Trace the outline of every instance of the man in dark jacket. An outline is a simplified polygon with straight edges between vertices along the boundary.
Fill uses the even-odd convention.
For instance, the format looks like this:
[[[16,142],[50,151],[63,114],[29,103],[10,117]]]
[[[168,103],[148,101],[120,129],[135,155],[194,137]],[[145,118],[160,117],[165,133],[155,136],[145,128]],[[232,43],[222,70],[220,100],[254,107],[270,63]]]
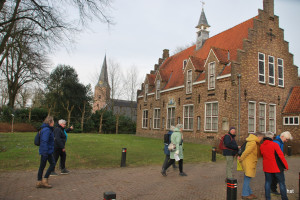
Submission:
[[[55,139],[54,146],[54,157],[56,162],[56,164],[60,156],[61,175],[62,174],[67,174],[70,172],[66,169],[65,165],[66,159],[66,155],[65,144],[67,140],[67,132],[73,129],[72,128],[71,126],[69,129],[65,130],[66,125],[66,121],[62,119],[58,121],[58,126],[53,130]],[[55,176],[57,175],[55,172],[55,167],[51,174],[51,176]]]
[[[232,174],[234,157],[237,153],[239,148],[235,140],[236,132],[236,131],[235,127],[231,127],[229,130],[228,134],[225,135],[224,139],[224,143],[225,149],[223,149],[223,154],[226,158],[226,177],[229,178],[233,178]]]
[[[171,136],[173,132],[172,130],[175,128],[172,126],[171,127],[172,131],[171,129],[167,134],[168,138],[168,142],[166,141],[164,141],[164,153],[166,156],[164,162],[162,166],[162,169],[165,169],[169,160],[170,160],[170,152],[168,148],[169,145],[171,140]],[[173,166],[174,169],[178,167],[175,164],[175,163],[174,161]]]

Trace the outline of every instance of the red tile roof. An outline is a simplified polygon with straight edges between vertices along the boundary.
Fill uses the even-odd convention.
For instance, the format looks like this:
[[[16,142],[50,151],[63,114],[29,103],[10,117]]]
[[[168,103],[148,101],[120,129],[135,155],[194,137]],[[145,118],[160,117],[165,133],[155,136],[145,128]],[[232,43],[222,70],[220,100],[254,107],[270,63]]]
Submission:
[[[184,80],[183,69],[182,71],[183,64],[183,60],[187,59],[192,56],[192,61],[196,68],[201,68],[200,64],[206,59],[212,47],[214,51],[219,60],[224,64],[229,62],[229,60],[237,60],[237,50],[243,48],[243,39],[248,38],[248,29],[253,27],[253,22],[254,18],[252,18],[232,28],[225,31],[206,40],[204,44],[199,50],[195,51],[197,45],[194,45],[166,59],[161,66],[159,70],[163,81],[166,81],[167,83],[163,89],[167,89],[183,85]],[[222,73],[222,76],[231,72],[231,66],[227,66]],[[201,75],[196,81],[202,80],[202,78],[205,78],[205,75]],[[230,58],[228,61],[228,50],[230,53]]]
[[[191,61],[193,65],[194,66],[196,71],[201,72],[203,72],[205,70],[204,67],[205,61],[206,60],[202,59],[192,56],[190,56]]]
[[[284,108],[283,113],[286,114],[292,113],[296,113],[300,114],[300,86],[297,86],[293,87],[290,95],[287,101],[287,103]]]
[[[156,85],[154,83],[156,75],[154,74],[147,74],[148,82],[149,80],[149,85],[153,85],[151,86]]]

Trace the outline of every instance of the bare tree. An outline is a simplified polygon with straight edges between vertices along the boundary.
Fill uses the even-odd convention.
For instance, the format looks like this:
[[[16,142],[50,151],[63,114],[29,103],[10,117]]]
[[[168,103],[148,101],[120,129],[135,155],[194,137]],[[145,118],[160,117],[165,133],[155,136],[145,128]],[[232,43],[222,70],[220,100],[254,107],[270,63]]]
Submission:
[[[195,42],[190,42],[192,43],[180,46],[177,46],[173,51],[173,55],[178,53],[196,44]]]
[[[26,107],[28,103],[28,102],[32,96],[33,95],[32,92],[34,92],[30,89],[28,88],[30,87],[24,87],[20,89],[18,93],[16,101],[17,101],[17,104],[19,104],[21,108],[26,108]]]
[[[121,114],[121,108],[115,108],[116,99],[119,99],[124,93],[124,88],[122,84],[124,79],[119,63],[111,59],[109,60],[108,69],[108,73],[109,81],[111,89],[111,93],[110,106],[112,111],[116,118],[116,134],[118,134],[119,122],[119,118]]]
[[[111,0],[70,0],[66,1],[58,0],[46,0],[42,1],[30,0],[0,0],[0,34],[1,38],[0,43],[0,54],[2,54],[8,46],[10,38],[13,34],[13,29],[17,23],[33,23],[36,27],[36,33],[45,36],[44,40],[39,41],[47,45],[54,44],[52,43],[58,44],[64,42],[63,38],[68,38],[73,31],[80,28],[80,24],[85,25],[87,20],[91,20],[95,17],[101,21],[110,24],[112,23],[111,17],[107,14],[111,6],[110,5]],[[78,9],[79,16],[69,20],[65,12],[65,8],[71,9],[73,8]],[[80,23],[76,23],[77,20]],[[75,16],[73,12],[73,16]]]
[[[15,103],[16,97],[18,93],[22,86],[32,82],[44,80],[47,74],[46,70],[47,68],[47,60],[43,50],[35,46],[35,36],[29,36],[19,32],[19,28],[17,25],[14,30],[14,35],[11,39],[11,45],[6,51],[2,58],[2,65],[0,71],[4,77],[7,84],[8,93],[9,99],[8,106],[13,108]],[[32,29],[36,28],[29,24],[27,29]],[[22,28],[23,24],[20,25]]]
[[[131,103],[131,119],[133,119],[134,111],[134,103],[136,100],[136,92],[141,82],[139,79],[139,74],[137,69],[136,66],[132,65],[130,69],[126,71],[124,82],[125,89],[127,100],[129,100]]]

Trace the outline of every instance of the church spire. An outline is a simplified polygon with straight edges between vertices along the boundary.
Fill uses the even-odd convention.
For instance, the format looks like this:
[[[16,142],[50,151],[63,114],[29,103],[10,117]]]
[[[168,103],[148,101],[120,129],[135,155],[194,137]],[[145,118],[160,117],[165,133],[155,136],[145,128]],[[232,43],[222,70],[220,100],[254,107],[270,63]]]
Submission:
[[[196,49],[197,50],[201,48],[205,42],[209,37],[209,33],[208,29],[210,26],[207,21],[206,15],[205,14],[203,6],[202,9],[199,21],[197,26],[196,27],[198,30],[197,34]],[[204,5],[204,2],[201,3]]]
[[[104,87],[110,87],[109,85],[108,78],[107,65],[106,58],[106,54],[105,56],[102,67],[101,71],[97,85],[97,86]]]

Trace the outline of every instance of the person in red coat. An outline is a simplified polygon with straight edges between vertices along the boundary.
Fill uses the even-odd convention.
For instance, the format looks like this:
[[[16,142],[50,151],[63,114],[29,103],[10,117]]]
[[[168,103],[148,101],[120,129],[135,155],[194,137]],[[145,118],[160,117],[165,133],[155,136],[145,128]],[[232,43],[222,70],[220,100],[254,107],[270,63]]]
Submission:
[[[279,184],[281,197],[282,200],[288,200],[286,187],[285,182],[284,171],[289,169],[288,168],[288,164],[285,158],[283,153],[280,148],[278,144],[274,143],[272,139],[274,135],[275,134],[271,132],[267,132],[263,143],[260,148],[262,157],[263,157],[263,170],[265,173],[265,196],[267,200],[271,200],[271,194],[270,196],[271,190],[272,176],[276,178]]]

